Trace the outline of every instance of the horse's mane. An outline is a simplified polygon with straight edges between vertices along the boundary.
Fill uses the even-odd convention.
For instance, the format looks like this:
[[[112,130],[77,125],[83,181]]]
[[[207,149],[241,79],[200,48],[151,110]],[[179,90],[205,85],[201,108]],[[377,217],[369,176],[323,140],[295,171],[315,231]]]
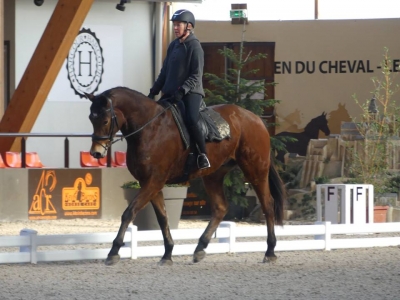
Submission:
[[[306,126],[305,125],[304,131],[308,131],[306,130],[311,129],[315,128],[316,123],[317,124],[321,124],[319,123],[326,121],[326,116],[324,115],[320,115],[312,119],[311,120]]]
[[[125,90],[136,95],[145,96],[144,94],[138,91],[128,88],[129,87],[118,86],[105,91],[102,93],[100,94],[110,98],[116,91],[117,90]]]

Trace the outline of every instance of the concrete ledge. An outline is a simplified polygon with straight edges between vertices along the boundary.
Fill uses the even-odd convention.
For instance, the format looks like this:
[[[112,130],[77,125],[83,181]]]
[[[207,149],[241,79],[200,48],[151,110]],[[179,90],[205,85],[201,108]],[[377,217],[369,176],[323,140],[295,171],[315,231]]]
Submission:
[[[400,207],[389,207],[388,212],[387,221],[390,222],[400,222]]]
[[[28,169],[0,169],[0,221],[28,220],[28,205],[29,201],[28,196]]]

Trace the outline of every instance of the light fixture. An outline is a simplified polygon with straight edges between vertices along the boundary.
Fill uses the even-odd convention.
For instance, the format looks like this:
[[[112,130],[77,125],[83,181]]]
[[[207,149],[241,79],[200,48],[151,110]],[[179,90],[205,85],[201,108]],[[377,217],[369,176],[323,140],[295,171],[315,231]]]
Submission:
[[[33,1],[36,6],[41,6],[44,2],[44,0],[35,0]]]
[[[120,3],[116,5],[116,9],[121,11],[125,11],[125,3],[127,3],[127,0],[120,0]]]

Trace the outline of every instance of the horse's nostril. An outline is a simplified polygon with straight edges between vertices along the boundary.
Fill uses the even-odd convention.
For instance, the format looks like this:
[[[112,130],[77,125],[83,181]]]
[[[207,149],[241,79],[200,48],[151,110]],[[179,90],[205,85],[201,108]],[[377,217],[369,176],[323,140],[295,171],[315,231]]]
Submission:
[[[97,159],[101,158],[101,153],[97,152],[93,152],[92,155],[93,157]]]

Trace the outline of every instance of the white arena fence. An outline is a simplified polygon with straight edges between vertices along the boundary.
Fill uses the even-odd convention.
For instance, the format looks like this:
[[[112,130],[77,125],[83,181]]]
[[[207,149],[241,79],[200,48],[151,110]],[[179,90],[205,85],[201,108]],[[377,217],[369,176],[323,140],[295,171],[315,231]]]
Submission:
[[[276,226],[275,231],[278,241],[275,251],[323,250],[354,248],[400,246],[400,236],[388,237],[376,237],[375,233],[400,233],[400,223],[373,223],[360,225],[348,224],[331,224],[331,222],[320,222],[314,225],[294,225]],[[0,236],[0,248],[18,247],[19,251],[0,252],[0,263],[28,263],[83,260],[102,259],[106,258],[110,248],[98,249],[49,250],[40,251],[38,247],[48,246],[97,244],[97,248],[103,244],[111,244],[117,233],[64,234],[60,235],[38,235],[36,231],[28,229],[22,229],[19,236]],[[267,226],[237,227],[234,222],[222,222],[213,237],[218,240],[213,239],[205,251],[209,254],[251,252],[265,252],[267,248],[266,239],[262,241],[247,241],[250,237],[267,237]],[[136,226],[130,225],[124,237],[125,246],[121,248],[119,253],[122,258],[136,259],[140,257],[161,257],[164,253],[164,246],[139,246],[138,242],[148,242],[163,241],[161,230],[147,231],[138,231]],[[174,246],[173,255],[193,255],[198,239],[205,229],[179,229],[170,231],[174,240],[197,240],[190,244],[179,244]],[[295,240],[279,240],[279,237],[295,237]],[[236,238],[247,238],[245,242],[238,242]],[[344,238],[336,235],[349,235]],[[308,237],[308,239],[299,239],[299,237]],[[361,234],[362,236],[354,237]]]

